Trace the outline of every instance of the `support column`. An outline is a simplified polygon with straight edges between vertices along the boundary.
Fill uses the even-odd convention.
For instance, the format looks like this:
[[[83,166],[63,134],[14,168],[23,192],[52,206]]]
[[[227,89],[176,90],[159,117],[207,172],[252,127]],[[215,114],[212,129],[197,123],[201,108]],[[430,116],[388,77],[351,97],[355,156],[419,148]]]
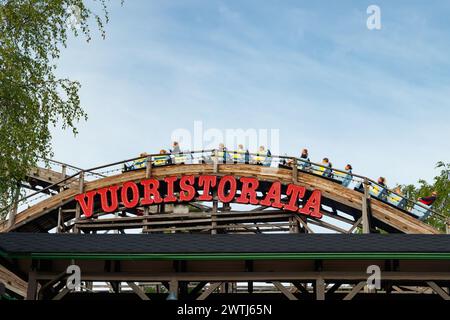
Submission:
[[[66,177],[67,166],[64,164],[63,166],[62,164],[61,176],[61,180],[64,180]],[[62,184],[59,189],[59,193],[60,192],[64,191],[64,188]]]
[[[30,271],[28,277],[27,292],[26,296],[26,300],[36,300],[37,290],[37,284],[36,275],[36,271]]]
[[[147,179],[151,177],[152,173],[152,163],[151,156],[149,156],[147,157],[146,166],[146,171],[145,178]],[[148,216],[150,212],[149,207],[147,206],[145,207],[144,208],[144,216]],[[145,225],[143,227],[143,232],[147,232],[149,228],[147,227],[149,226]],[[148,218],[144,219],[144,223],[148,222]]]
[[[316,287],[315,285],[316,293],[316,300],[325,300],[325,283],[323,278],[319,278],[317,279],[316,280]]]
[[[277,289],[281,292],[290,300],[298,300],[298,298],[291,292],[285,287],[283,286],[281,282],[277,281],[272,281],[272,282]]]
[[[58,212],[57,224],[56,233],[61,233],[62,229],[61,223],[62,225],[63,221],[62,212],[62,207],[59,207]]]
[[[211,215],[211,223],[212,225],[211,234],[217,234],[217,216],[216,214],[218,210],[218,201],[217,196],[217,192],[216,188],[213,192],[213,205]]]
[[[370,205],[369,184],[369,183],[366,177],[363,183],[364,193],[362,201],[362,217],[363,233],[370,233],[370,223],[369,219]]]
[[[172,279],[169,284],[169,296],[168,294],[167,300],[177,300],[178,298],[178,282],[176,279]]]
[[[297,159],[295,158],[293,158],[293,162],[292,163],[293,167],[292,172],[292,179],[293,183],[296,183],[298,180],[298,166]]]
[[[79,203],[76,204],[75,219],[75,225],[73,229],[73,233],[79,233],[79,229],[77,228],[76,223],[80,217],[81,215],[81,209]],[[80,194],[84,192],[84,171],[82,171],[80,172],[79,181],[79,192]]]
[[[209,287],[196,299],[198,300],[204,300],[215,290],[221,285],[221,282],[216,282],[218,283],[210,283]]]

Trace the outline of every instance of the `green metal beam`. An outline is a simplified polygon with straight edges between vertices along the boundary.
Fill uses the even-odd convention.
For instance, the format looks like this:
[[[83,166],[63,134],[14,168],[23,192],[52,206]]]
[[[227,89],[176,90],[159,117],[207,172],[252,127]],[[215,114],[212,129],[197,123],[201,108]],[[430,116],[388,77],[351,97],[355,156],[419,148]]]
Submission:
[[[10,254],[6,254],[6,257],[20,259],[46,259],[50,260],[65,259],[104,260],[312,260],[316,259],[329,260],[377,260],[381,259],[416,260],[450,260],[450,252],[446,253],[429,253],[413,252],[409,253],[401,252],[393,252],[385,253],[379,252],[375,253],[365,252],[339,253],[243,253],[106,253],[50,253]]]

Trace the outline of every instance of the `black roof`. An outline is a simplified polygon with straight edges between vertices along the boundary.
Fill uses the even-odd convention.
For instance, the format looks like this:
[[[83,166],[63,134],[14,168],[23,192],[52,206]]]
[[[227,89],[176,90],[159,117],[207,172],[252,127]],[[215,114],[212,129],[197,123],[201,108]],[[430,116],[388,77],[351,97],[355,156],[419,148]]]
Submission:
[[[450,235],[418,235],[396,234],[254,234],[219,234],[215,235],[203,234],[59,234],[37,233],[0,233],[0,251],[4,254],[75,253],[131,254],[150,253],[290,253],[420,253],[450,253]]]

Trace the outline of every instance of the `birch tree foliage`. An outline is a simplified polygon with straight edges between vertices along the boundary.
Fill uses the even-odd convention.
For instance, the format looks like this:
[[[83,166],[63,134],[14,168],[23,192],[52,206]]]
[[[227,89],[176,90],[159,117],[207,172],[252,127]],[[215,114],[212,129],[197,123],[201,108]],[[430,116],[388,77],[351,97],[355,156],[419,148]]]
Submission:
[[[18,185],[29,169],[33,167],[40,158],[52,157],[51,138],[51,127],[57,127],[77,133],[76,124],[81,120],[86,120],[87,116],[80,104],[79,93],[81,83],[67,78],[56,77],[56,69],[61,50],[66,47],[68,38],[71,34],[84,37],[88,41],[92,40],[90,26],[94,26],[104,39],[105,35],[104,25],[108,22],[107,0],[0,0],[0,208],[7,206],[12,200]]]

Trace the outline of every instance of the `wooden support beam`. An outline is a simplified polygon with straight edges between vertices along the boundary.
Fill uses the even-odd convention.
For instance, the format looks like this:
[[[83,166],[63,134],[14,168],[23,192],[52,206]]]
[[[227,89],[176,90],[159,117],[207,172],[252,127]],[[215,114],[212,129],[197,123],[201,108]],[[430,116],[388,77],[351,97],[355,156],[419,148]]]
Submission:
[[[149,156],[147,157],[146,166],[146,171],[145,176],[146,178],[150,178],[152,174],[152,161],[151,156]]]
[[[298,298],[285,287],[284,287],[282,283],[278,281],[272,281],[272,282],[276,288],[280,291],[290,300],[298,300]]]
[[[190,296],[194,296],[198,294],[205,286],[208,283],[203,281],[201,282],[200,282],[191,290],[189,294]]]
[[[36,300],[37,290],[37,275],[36,271],[31,271],[29,272],[28,281],[26,297],[26,300]]]
[[[327,222],[318,220],[311,219],[307,221],[311,224],[313,224],[319,226],[342,233],[346,234],[347,232],[348,231],[344,229],[336,226]]]
[[[132,289],[135,294],[139,296],[142,300],[150,300],[150,299],[140,287],[133,282],[127,282],[128,286]]]
[[[23,297],[26,297],[27,289],[27,283],[22,279],[4,266],[0,264],[0,282],[2,282],[5,286],[5,288]]]
[[[368,178],[365,178],[363,183],[364,193],[362,201],[362,215],[363,233],[370,233],[369,215],[370,207],[370,206],[369,183],[367,179]]]
[[[362,281],[360,282],[352,288],[352,290],[342,299],[345,300],[352,300],[355,295],[359,292],[360,292],[362,288],[366,285],[366,281]]]
[[[61,282],[68,276],[66,272],[66,270],[58,275],[53,279],[44,284],[39,290],[38,295],[38,300],[40,300],[44,298],[45,291],[49,288],[53,288],[56,283]]]
[[[61,180],[64,180],[66,177],[67,165],[65,164],[64,163],[61,167]],[[59,193],[60,192],[64,191],[64,185],[61,185],[59,189]]]
[[[291,159],[293,160],[292,165],[293,166],[292,173],[292,179],[293,183],[297,183],[298,181],[298,166],[297,159],[295,158]]]
[[[66,295],[70,292],[70,291],[71,290],[66,287],[65,287],[51,300],[60,300]]]
[[[182,281],[198,282],[203,281],[211,282],[226,281],[273,281],[290,282],[294,280],[305,281],[322,278],[331,282],[338,280],[343,281],[347,280],[352,281],[362,281],[367,279],[367,274],[365,270],[360,272],[342,271],[323,271],[307,272],[303,271],[291,272],[182,272],[174,274],[173,272],[153,273],[107,272],[95,273],[83,272],[82,277],[82,281],[138,281],[161,282],[168,288],[168,281],[175,279]],[[450,272],[409,272],[387,271],[383,273],[383,280],[394,280],[399,281],[403,280],[414,281],[450,281]],[[59,274],[55,273],[41,272],[37,275],[37,280],[45,280],[54,278]]]
[[[218,159],[216,155],[214,158],[213,156],[213,173],[218,173],[219,170],[218,165]],[[215,153],[216,154],[217,154],[216,150]]]
[[[145,178],[147,179],[151,177],[152,173],[152,163],[151,156],[148,156],[147,159],[146,165],[146,169]],[[144,216],[149,216],[149,207],[147,206],[145,207],[144,208]],[[148,228],[148,226],[144,224],[143,228],[143,232],[147,232]],[[144,222],[148,222],[148,219],[145,219]]]
[[[76,223],[80,218],[81,216],[81,208],[78,202],[76,204],[75,221],[75,225],[73,229],[73,233],[79,233],[80,231],[77,226]],[[81,171],[79,175],[79,192],[80,194],[84,192],[84,171]]]
[[[443,299],[449,301],[450,299],[450,295],[444,290],[434,282],[432,281],[430,281],[426,283],[431,288],[432,288],[434,292],[435,292]]]
[[[297,216],[295,216],[295,218],[302,227],[306,229],[308,233],[314,233],[314,231],[310,228],[309,227],[306,222],[299,217]]]
[[[213,192],[213,205],[211,215],[211,226],[212,226],[211,230],[211,234],[217,234],[217,214],[216,216],[218,209],[218,200],[216,188]]]
[[[349,234],[351,234],[361,223],[363,218],[361,216],[352,226],[347,232]]]
[[[204,300],[215,290],[223,283],[221,282],[217,282],[215,283],[211,283],[207,289],[196,299],[198,300]]]
[[[169,294],[173,295],[177,300],[178,298],[178,291],[179,287],[178,284],[178,280],[176,278],[172,278],[169,283]]]
[[[317,278],[316,281],[315,286],[316,300],[325,300],[325,283],[323,278]]]
[[[333,284],[326,292],[328,294],[332,294],[337,290],[339,289],[342,284],[343,283],[337,282]]]
[[[294,281],[292,282],[293,284],[298,290],[299,291],[303,294],[309,294],[309,291],[307,289],[301,282],[297,281]]]

